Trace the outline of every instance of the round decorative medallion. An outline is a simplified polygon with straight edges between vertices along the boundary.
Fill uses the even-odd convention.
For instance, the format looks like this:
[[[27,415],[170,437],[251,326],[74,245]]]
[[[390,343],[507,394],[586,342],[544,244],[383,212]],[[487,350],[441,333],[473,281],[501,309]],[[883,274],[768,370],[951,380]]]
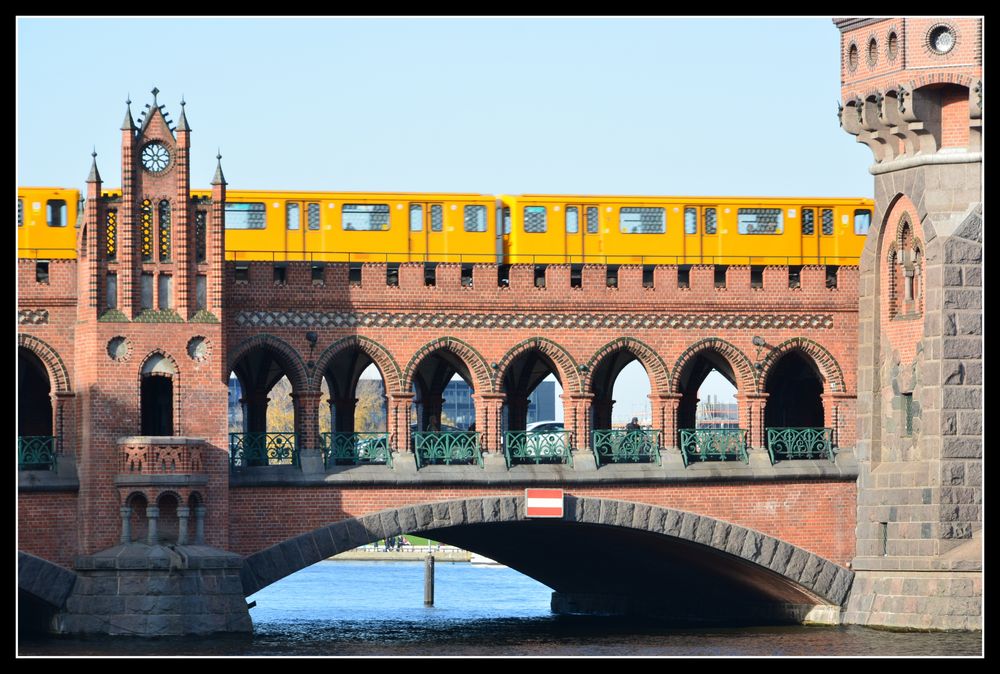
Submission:
[[[110,358],[115,361],[121,362],[127,359],[131,352],[132,348],[131,343],[125,337],[117,336],[108,341],[107,347],[107,351]]]
[[[197,336],[189,340],[187,347],[188,354],[193,360],[201,362],[207,358],[210,352],[210,345],[207,339],[201,336]]]
[[[939,54],[946,54],[954,48],[956,41],[956,35],[954,29],[950,26],[942,24],[934,27],[928,32],[928,44],[931,50]]]
[[[147,144],[141,151],[141,161],[144,168],[151,173],[158,174],[164,172],[170,164],[170,152],[164,144],[158,141],[154,141]]]

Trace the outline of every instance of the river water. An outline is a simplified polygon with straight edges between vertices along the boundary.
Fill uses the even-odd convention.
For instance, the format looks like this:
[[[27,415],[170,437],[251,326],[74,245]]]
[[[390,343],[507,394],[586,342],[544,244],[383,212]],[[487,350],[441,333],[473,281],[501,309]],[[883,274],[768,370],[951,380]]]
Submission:
[[[979,656],[982,651],[982,633],[907,633],[880,631],[859,627],[786,627],[711,629],[680,629],[643,621],[609,617],[553,615],[548,607],[552,590],[506,567],[439,562],[436,566],[434,607],[424,608],[423,562],[369,562],[322,561],[248,597],[258,605],[250,610],[256,628],[253,636],[142,639],[126,638],[49,638],[20,642],[20,655],[167,656],[772,656]]]

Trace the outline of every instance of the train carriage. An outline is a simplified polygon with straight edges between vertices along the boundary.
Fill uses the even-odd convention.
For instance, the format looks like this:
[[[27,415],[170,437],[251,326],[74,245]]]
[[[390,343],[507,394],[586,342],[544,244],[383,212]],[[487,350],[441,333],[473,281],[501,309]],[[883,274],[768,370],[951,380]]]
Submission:
[[[58,259],[75,258],[77,232],[76,225],[79,221],[83,203],[78,190],[52,187],[24,187],[17,190],[17,223],[18,257],[37,259]]]

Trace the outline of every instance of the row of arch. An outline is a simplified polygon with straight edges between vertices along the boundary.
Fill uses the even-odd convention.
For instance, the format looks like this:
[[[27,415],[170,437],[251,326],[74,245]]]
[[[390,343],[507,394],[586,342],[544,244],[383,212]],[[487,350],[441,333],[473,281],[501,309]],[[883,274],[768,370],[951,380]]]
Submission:
[[[447,352],[460,361],[477,391],[499,393],[511,373],[512,365],[527,354],[536,353],[545,358],[567,392],[585,393],[600,385],[600,377],[609,373],[601,367],[620,354],[629,354],[628,362],[638,360],[649,375],[653,395],[679,394],[683,387],[683,379],[694,360],[707,353],[719,354],[737,389],[745,393],[761,393],[772,369],[781,357],[792,351],[804,353],[814,362],[822,377],[834,391],[845,391],[845,380],[839,363],[827,349],[810,339],[799,337],[789,339],[771,347],[758,366],[740,349],[728,341],[713,337],[700,340],[686,349],[671,368],[653,348],[633,337],[620,337],[601,347],[585,362],[579,362],[561,345],[546,337],[533,337],[516,344],[496,363],[490,364],[473,346],[462,340],[448,336],[438,338],[420,348],[402,369],[388,350],[373,339],[362,336],[351,336],[335,341],[308,367],[297,351],[281,338],[265,333],[247,339],[235,348],[229,359],[230,370],[237,371],[245,361],[256,353],[268,352],[281,367],[295,390],[318,392],[331,366],[337,359],[349,353],[365,358],[364,367],[373,362],[381,374],[387,391],[407,391],[420,379],[420,369],[427,359]]]

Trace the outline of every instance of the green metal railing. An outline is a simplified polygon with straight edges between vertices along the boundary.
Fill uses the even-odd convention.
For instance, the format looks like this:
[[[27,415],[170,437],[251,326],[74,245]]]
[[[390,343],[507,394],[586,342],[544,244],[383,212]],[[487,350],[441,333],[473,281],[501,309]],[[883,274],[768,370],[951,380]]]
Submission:
[[[442,464],[471,464],[475,463],[483,468],[483,461],[480,449],[480,433],[472,431],[456,431],[440,432],[414,431],[415,458],[418,469],[425,465]]]
[[[54,436],[18,436],[18,456],[19,470],[56,470],[55,440]]]
[[[595,457],[598,466],[610,463],[624,463],[655,462],[658,466],[660,462],[659,446],[660,430],[592,430],[592,444]]]
[[[341,432],[327,433],[321,433],[323,445],[324,466],[328,468],[334,465],[382,464],[392,467],[391,451],[389,447],[389,435],[385,432],[357,432],[351,433]]]
[[[564,431],[543,432],[509,431],[504,434],[504,453],[508,470],[512,465],[530,463],[538,464],[545,463],[567,463],[572,465],[571,446],[571,431]]]
[[[833,432],[831,428],[821,428],[817,427],[807,428],[777,427],[767,429],[767,446],[772,464],[780,460],[809,459],[823,459],[834,460],[833,441]]]
[[[272,433],[256,432],[248,433],[230,433],[230,459],[232,468],[278,465],[290,465],[299,466],[298,441],[298,434],[293,432],[276,432]]]
[[[748,458],[746,448],[746,429],[680,429],[680,447],[685,468],[693,461],[715,461],[738,460],[748,464]]]

